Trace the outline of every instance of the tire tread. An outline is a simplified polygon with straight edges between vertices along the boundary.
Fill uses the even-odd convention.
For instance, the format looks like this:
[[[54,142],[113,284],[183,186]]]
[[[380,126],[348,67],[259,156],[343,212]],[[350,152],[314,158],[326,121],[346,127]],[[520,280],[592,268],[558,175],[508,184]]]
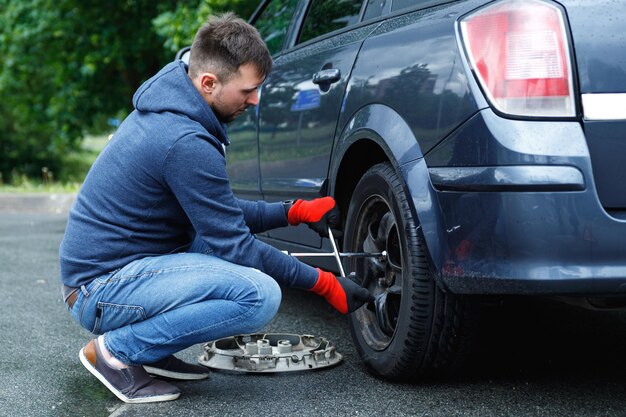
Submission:
[[[377,365],[372,355],[361,354],[367,366],[375,374],[392,381],[410,381],[447,374],[457,368],[462,362],[469,333],[466,324],[470,322],[470,309],[466,298],[443,291],[436,285],[425,250],[425,246],[418,231],[418,224],[410,215],[410,210],[403,184],[390,163],[381,163],[370,168],[361,180],[367,181],[368,176],[382,176],[388,183],[399,207],[404,216],[406,240],[409,257],[409,267],[410,275],[402,278],[411,282],[408,294],[403,293],[403,297],[409,296],[411,303],[408,313],[402,316],[402,320],[409,321],[403,342],[394,344],[395,350],[391,359],[387,358],[384,369]]]

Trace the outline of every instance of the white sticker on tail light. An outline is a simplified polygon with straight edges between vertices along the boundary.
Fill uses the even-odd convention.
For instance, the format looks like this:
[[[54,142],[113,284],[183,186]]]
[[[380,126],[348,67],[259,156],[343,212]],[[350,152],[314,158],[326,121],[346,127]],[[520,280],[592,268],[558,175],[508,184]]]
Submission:
[[[466,51],[471,66],[480,84],[492,105],[501,112],[512,115],[538,117],[570,117],[575,116],[571,63],[563,13],[560,9],[551,3],[539,0],[505,0],[478,10],[466,16],[460,21],[462,37],[461,42]]]

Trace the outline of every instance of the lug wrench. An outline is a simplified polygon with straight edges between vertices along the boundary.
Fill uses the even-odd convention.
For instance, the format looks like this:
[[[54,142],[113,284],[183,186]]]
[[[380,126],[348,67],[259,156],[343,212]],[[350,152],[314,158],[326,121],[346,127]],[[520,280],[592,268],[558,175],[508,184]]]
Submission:
[[[331,256],[335,258],[342,276],[347,278],[341,260],[342,257],[377,257],[383,260],[387,258],[387,251],[383,250],[381,253],[353,252],[343,253],[339,252],[330,226],[328,229],[329,238],[332,244],[333,249],[333,253],[290,253],[287,251],[283,251],[283,253],[296,257],[329,257]],[[368,304],[367,308],[370,310],[375,312],[378,323],[382,326],[385,321],[385,315],[383,297],[384,293],[375,296],[375,300]]]
[[[346,275],[344,270],[336,243],[330,226],[329,225],[328,230],[329,238],[331,242],[333,249],[333,254],[337,262],[339,269],[341,273],[341,276],[345,277],[348,275]]]
[[[346,277],[345,271],[342,264],[341,259],[343,257],[351,258],[356,257],[366,258],[371,257],[386,258],[388,252],[384,251],[379,253],[357,252],[347,252],[343,253],[338,250],[332,231],[329,226],[328,230],[329,236],[333,249],[333,253],[321,253],[317,252],[305,253],[291,253],[287,251],[282,252],[295,257],[333,257],[336,259],[341,275]]]

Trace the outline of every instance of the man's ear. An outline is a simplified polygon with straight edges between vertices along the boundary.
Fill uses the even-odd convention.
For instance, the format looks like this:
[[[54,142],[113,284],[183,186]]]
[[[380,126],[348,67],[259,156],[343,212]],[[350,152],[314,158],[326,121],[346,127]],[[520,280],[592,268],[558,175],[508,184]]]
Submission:
[[[203,73],[199,77],[200,85],[200,89],[201,87],[203,93],[207,94],[211,94],[214,90],[219,81],[216,75],[212,73],[207,72]]]

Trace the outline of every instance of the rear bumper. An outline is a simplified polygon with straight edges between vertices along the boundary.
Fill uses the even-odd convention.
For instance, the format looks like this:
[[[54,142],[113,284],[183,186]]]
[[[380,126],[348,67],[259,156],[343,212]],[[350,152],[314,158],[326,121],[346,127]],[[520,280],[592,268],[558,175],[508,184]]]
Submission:
[[[503,119],[484,109],[459,129],[426,157],[430,181],[429,185],[435,222],[422,222],[423,232],[435,272],[443,286],[456,293],[485,294],[560,294],[583,295],[626,295],[626,222],[616,214],[605,211],[598,199],[584,133],[578,122],[532,122]],[[419,191],[411,176],[406,175],[409,189]]]
[[[454,292],[473,293],[542,293],[585,294],[626,293],[626,222],[611,217],[599,206],[594,192],[589,188],[581,192],[437,192],[443,213],[447,246],[443,262],[438,268],[444,284]]]

